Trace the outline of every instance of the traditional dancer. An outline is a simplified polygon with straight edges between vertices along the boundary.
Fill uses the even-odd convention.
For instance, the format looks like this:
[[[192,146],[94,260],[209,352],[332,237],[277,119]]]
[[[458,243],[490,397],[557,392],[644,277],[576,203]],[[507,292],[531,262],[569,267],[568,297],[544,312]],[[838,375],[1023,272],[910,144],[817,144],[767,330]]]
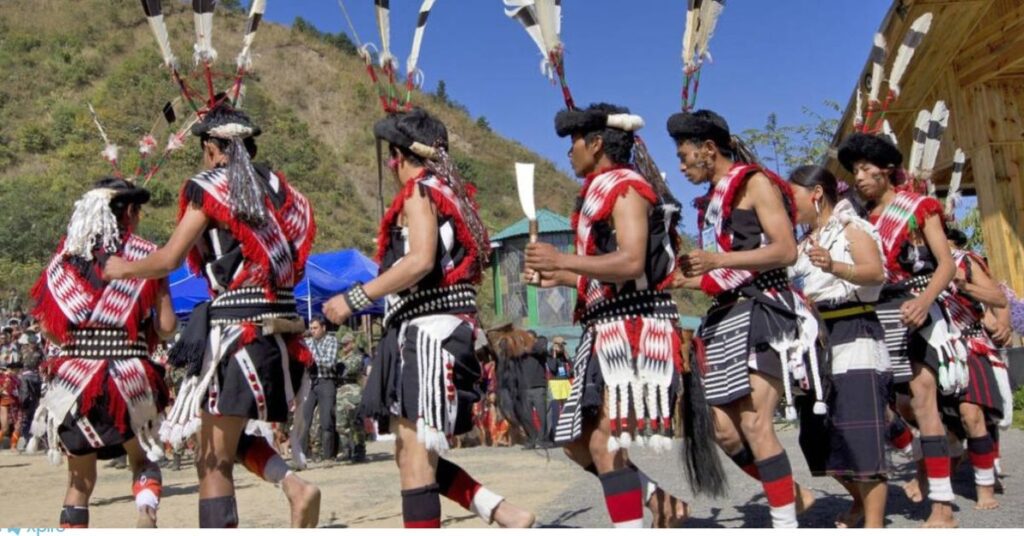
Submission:
[[[29,452],[36,450],[41,436],[47,438],[50,461],[59,465],[62,451],[68,455],[69,482],[60,516],[61,528],[85,528],[89,526],[89,500],[96,484],[96,460],[116,458],[127,453],[133,476],[132,492],[138,511],[137,527],[155,527],[161,491],[161,471],[156,463],[164,453],[157,435],[168,394],[161,368],[148,359],[159,338],[172,336],[177,326],[165,280],[126,278],[105,282],[100,276],[103,265],[112,254],[136,261],[151,254],[157,247],[134,234],[144,204],[150,200],[149,191],[121,178],[101,179],[76,204],[67,232],[57,251],[31,292],[36,305],[32,315],[39,319],[44,336],[61,347],[60,355],[45,365],[54,375],[35,415]]]
[[[816,166],[800,166],[790,174],[798,223],[809,227],[810,233],[798,244],[799,258],[789,271],[806,297],[814,303],[828,331],[831,360],[824,379],[828,417],[814,415],[811,408],[801,408],[800,442],[813,474],[834,476],[850,493],[854,501],[851,509],[836,520],[837,527],[854,527],[863,519],[865,528],[883,528],[889,467],[886,451],[887,410],[892,384],[892,375],[882,327],[874,310],[885,276],[880,238],[873,226],[858,215],[849,200],[840,198],[838,180],[827,169]]]
[[[888,138],[855,132],[840,145],[838,156],[841,164],[855,176],[857,190],[868,203],[869,214],[881,236],[887,271],[887,281],[877,307],[877,313],[885,331],[897,390],[908,391],[914,419],[921,434],[920,439],[932,508],[926,527],[956,527],[952,506],[953,495],[950,478],[950,463],[946,432],[938,408],[938,393],[958,393],[966,383],[966,354],[959,332],[949,319],[949,304],[953,298],[947,289],[955,274],[954,262],[944,235],[941,204],[935,199],[900,189],[908,179],[901,167],[903,156]]]
[[[505,527],[530,527],[535,516],[483,487],[458,466],[441,457],[449,448],[448,438],[472,429],[471,405],[479,398],[474,388],[481,371],[475,357],[476,291],[488,255],[489,243],[474,200],[474,188],[459,177],[448,152],[448,132],[444,124],[419,108],[391,115],[375,123],[374,136],[388,144],[389,163],[400,189],[383,219],[377,248],[382,271],[376,279],[329,300],[323,310],[331,321],[341,324],[356,312],[371,306],[374,300],[387,297],[384,334],[373,362],[363,397],[362,413],[385,423],[388,419],[396,436],[396,457],[401,478],[403,519],[406,528],[440,528],[440,497],[441,493],[489,522]]]
[[[726,120],[710,110],[677,113],[668,119],[668,132],[677,145],[681,170],[693,184],[711,183],[709,194],[697,202],[700,248],[683,256],[680,277],[675,285],[703,291],[715,299],[697,335],[697,365],[708,402],[714,413],[716,442],[749,475],[761,481],[770,506],[774,528],[797,527],[798,500],[790,462],[773,429],[773,414],[784,392],[787,418],[796,420],[791,384],[797,380],[817,397],[814,413],[824,413],[816,347],[819,329],[816,319],[793,289],[784,269],[796,261],[795,214],[790,185],[756,163],[735,137],[731,136]],[[799,491],[799,506],[808,507],[814,498],[807,490]]]
[[[554,121],[559,137],[571,137],[570,161],[577,176],[585,179],[573,218],[577,254],[564,254],[548,243],[529,244],[526,253],[527,276],[539,273],[541,287],[568,286],[578,289],[576,319],[583,327],[583,337],[576,353],[573,387],[556,427],[555,438],[571,459],[599,476],[614,527],[641,527],[644,503],[653,499],[657,488],[629,461],[628,449],[634,442],[663,451],[671,447],[671,415],[678,386],[681,344],[674,301],[664,290],[671,283],[675,265],[677,206],[667,204],[648,180],[633,168],[634,132],[643,126],[643,120],[622,107],[599,103],[582,110],[570,109],[559,112]],[[673,501],[670,512],[656,520],[656,524],[679,523],[688,516],[686,503]]]
[[[175,445],[199,431],[196,466],[200,481],[199,527],[233,527],[239,524],[232,471],[236,458],[267,481],[280,483],[291,505],[293,527],[313,527],[318,522],[320,491],[291,472],[265,439],[245,435],[248,421],[287,422],[290,405],[300,387],[308,390],[307,368],[312,358],[301,337],[305,325],[296,313],[293,286],[300,279],[316,233],[310,203],[278,173],[251,162],[257,149],[254,137],[261,133],[248,116],[217,97],[217,102],[191,130],[200,139],[205,170],[187,181],[181,191],[178,224],[168,243],[144,259],[131,262],[113,256],[107,263],[104,276],[110,279],[129,277],[163,278],[186,258],[192,271],[205,277],[215,298],[196,307],[181,338],[169,354],[171,365],[186,368],[186,375],[171,414],[160,434]]]
[[[961,440],[966,439],[969,458],[973,469],[977,495],[976,510],[989,510],[997,508],[999,504],[995,497],[996,476],[994,467],[995,453],[994,442],[988,428],[997,426],[1002,418],[1004,403],[994,365],[1005,366],[998,357],[998,351],[986,328],[986,312],[992,309],[1005,308],[1008,304],[1007,298],[989,274],[987,265],[981,257],[966,249],[966,236],[958,229],[946,229],[957,270],[953,280],[958,304],[950,313],[966,342],[968,350],[969,383],[966,390],[956,395],[944,396],[940,399],[947,427]]]

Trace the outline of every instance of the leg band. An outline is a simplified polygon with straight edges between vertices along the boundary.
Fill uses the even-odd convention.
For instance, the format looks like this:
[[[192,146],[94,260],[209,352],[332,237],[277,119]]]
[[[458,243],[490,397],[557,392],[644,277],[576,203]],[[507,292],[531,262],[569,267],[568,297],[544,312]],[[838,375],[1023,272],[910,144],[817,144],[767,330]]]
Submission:
[[[141,511],[148,507],[157,511],[162,494],[162,477],[159,465],[150,461],[145,465],[140,473],[136,477],[132,486],[132,490],[135,500],[137,508]]]
[[[615,528],[642,528],[643,518],[643,496],[640,479],[635,469],[627,468],[599,475],[605,498],[606,505],[612,522]]]
[[[441,512],[439,494],[439,488],[437,484],[432,484],[424,487],[407,490],[402,490],[402,514],[405,528],[440,528],[440,518]]]
[[[787,454],[783,452],[777,455],[755,462],[766,497],[770,506],[773,528],[797,528],[795,501],[795,492],[791,466]]]
[[[487,523],[492,523],[494,511],[505,498],[484,487],[463,469],[459,466],[443,458],[438,458],[436,478],[440,494],[453,501],[475,514]]]
[[[237,528],[239,522],[236,499],[234,495],[212,498],[201,498],[199,501],[199,520],[200,528]]]
[[[260,437],[255,437],[243,434],[239,442],[238,451],[238,457],[249,471],[266,481],[276,484],[282,481],[290,470],[284,461],[277,453],[266,438]]]
[[[967,438],[967,444],[968,452],[974,472],[975,480],[975,484],[979,486],[995,486],[995,471],[994,467],[995,457],[994,443],[988,435],[977,438]]]
[[[89,524],[89,510],[87,506],[72,506],[66,505],[62,507],[59,520],[60,528],[88,528]]]
[[[954,499],[950,478],[951,468],[949,457],[949,447],[945,436],[922,436],[920,440],[929,487],[928,498],[933,501],[950,502]]]

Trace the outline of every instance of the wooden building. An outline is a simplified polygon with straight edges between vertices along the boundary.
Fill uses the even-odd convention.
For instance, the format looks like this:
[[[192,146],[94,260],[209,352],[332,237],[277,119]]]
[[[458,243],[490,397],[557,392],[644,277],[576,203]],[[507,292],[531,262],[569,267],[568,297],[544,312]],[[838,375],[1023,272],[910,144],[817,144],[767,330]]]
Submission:
[[[1007,282],[1018,293],[1024,293],[1024,0],[895,0],[879,30],[886,38],[889,50],[886,72],[890,69],[895,52],[912,22],[924,13],[931,12],[934,17],[931,30],[918,49],[902,83],[902,93],[886,115],[905,154],[909,148],[914,121],[919,110],[930,109],[937,100],[944,100],[950,109],[949,125],[944,137],[934,179],[939,184],[939,195],[944,197],[952,166],[953,151],[959,146],[966,152],[968,163],[963,179],[965,195],[976,195],[982,219],[985,250],[996,278]],[[835,139],[835,145],[853,131],[856,92],[852,94]],[[867,60],[858,80],[859,88],[866,90],[872,68]],[[851,178],[832,156],[827,166],[841,177]]]

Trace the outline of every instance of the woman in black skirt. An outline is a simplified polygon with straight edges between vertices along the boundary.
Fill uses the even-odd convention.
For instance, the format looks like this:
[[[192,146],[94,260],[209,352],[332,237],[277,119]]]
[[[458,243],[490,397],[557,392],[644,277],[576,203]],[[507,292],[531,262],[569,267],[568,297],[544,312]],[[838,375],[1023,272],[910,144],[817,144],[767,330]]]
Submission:
[[[802,411],[800,443],[813,474],[834,476],[850,493],[854,500],[851,510],[837,518],[837,526],[852,527],[862,519],[866,528],[884,528],[886,493],[885,482],[889,469],[885,446],[886,412],[892,379],[888,352],[885,346],[884,331],[873,309],[885,279],[880,238],[872,225],[858,215],[849,201],[839,199],[836,177],[820,166],[802,166],[793,171],[790,177],[800,224],[808,226],[810,231],[799,244],[799,259],[790,272],[809,300],[813,301],[828,331],[831,360],[824,380],[828,417],[817,416],[811,411]]]

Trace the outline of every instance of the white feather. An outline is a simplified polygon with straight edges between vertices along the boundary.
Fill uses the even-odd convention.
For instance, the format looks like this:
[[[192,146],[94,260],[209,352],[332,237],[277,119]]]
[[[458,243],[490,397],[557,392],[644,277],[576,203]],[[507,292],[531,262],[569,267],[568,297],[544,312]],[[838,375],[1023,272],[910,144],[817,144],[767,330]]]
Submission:
[[[719,18],[724,8],[724,0],[705,0],[700,13],[700,22],[699,33],[697,39],[697,50],[698,62],[708,57],[709,44],[713,35]]]
[[[878,102],[881,89],[882,82],[884,78],[884,73],[886,42],[884,35],[880,33],[876,33],[873,41],[872,58],[873,62],[872,67],[871,84],[869,94],[870,102]],[[876,49],[881,50],[881,57],[875,57]]]
[[[217,58],[217,53],[212,44],[213,20],[213,12],[208,13],[194,13],[194,20],[196,40],[194,47],[194,60],[197,65],[201,63],[213,63]]]
[[[65,255],[76,255],[88,260],[93,260],[93,249],[100,248],[112,254],[119,244],[119,233],[116,219],[109,205],[116,191],[106,188],[99,188],[88,191],[80,200],[76,201],[73,214],[69,223],[63,251]]]
[[[389,64],[394,65],[395,59],[391,52],[390,45],[390,24],[389,9],[378,4],[375,9],[376,15],[376,20],[381,41],[380,64],[383,67]]]
[[[686,15],[684,32],[682,46],[682,58],[685,68],[689,71],[696,69],[696,60],[697,38],[699,19],[699,8],[697,8],[695,0],[688,0],[688,10]]]
[[[414,36],[410,54],[407,60],[406,72],[410,75],[416,73],[419,56],[425,31],[425,25],[423,28],[417,27]],[[436,0],[423,0],[420,8],[419,13],[429,12],[432,8]]]
[[[932,21],[932,13],[928,12],[917,19],[912,23],[910,30],[898,50],[890,76],[889,85],[894,94],[899,95],[900,91],[900,84],[903,77],[916,50],[918,43],[914,41],[917,34],[927,34],[930,29]]]
[[[255,32],[250,32],[248,30],[243,38],[243,47],[236,59],[236,66],[240,69],[251,70],[252,66],[252,58],[251,49],[255,36]],[[265,11],[266,4],[266,0],[254,0],[251,7],[249,15],[249,20],[253,20],[254,17],[258,15],[262,17]]]
[[[921,164],[922,171],[927,175],[934,169],[937,159],[942,138],[948,124],[949,112],[944,101],[936,101],[935,107],[932,110],[928,128],[928,135]]]
[[[882,133],[889,138],[892,144],[898,146],[898,141],[896,136],[888,120],[884,120],[882,127]]]
[[[560,8],[556,11],[555,0],[534,0],[535,9],[538,23],[540,27],[546,51],[549,54],[559,46],[560,42],[560,36],[558,30],[561,24],[557,20],[560,12]]]
[[[169,41],[168,31],[162,14],[157,16],[148,18],[148,22],[160,49],[165,66],[169,68],[177,68],[177,60],[172,51]]]
[[[918,115],[914,125],[913,136],[908,168],[912,176],[919,176],[922,170],[921,165],[924,153],[924,148],[927,137],[928,124],[931,117],[931,112],[927,110],[921,110]]]
[[[960,189],[964,167],[966,162],[966,156],[962,149],[957,148],[955,152],[953,161],[954,165],[950,181],[949,188],[945,204],[945,211],[948,216],[953,216],[960,199],[961,198]]]
[[[863,93],[858,84],[858,88],[856,90],[856,104],[854,120],[854,126],[860,126],[864,124],[863,105]]]

